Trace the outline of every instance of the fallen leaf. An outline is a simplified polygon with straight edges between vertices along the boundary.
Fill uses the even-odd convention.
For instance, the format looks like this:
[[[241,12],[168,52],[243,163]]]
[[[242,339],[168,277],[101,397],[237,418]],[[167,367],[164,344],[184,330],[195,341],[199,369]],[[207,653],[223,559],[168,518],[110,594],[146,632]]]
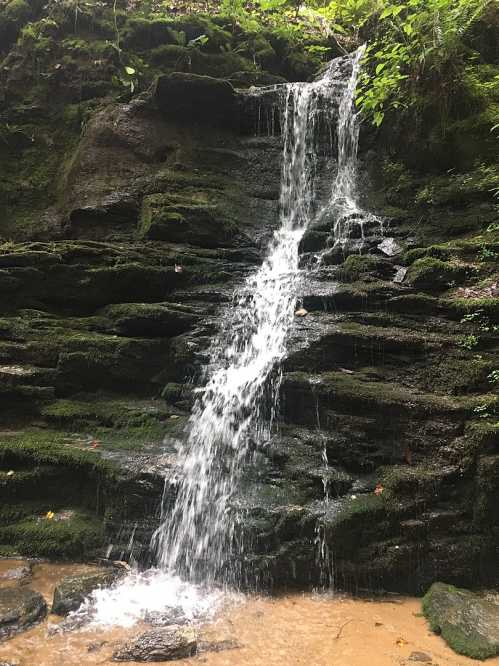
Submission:
[[[377,497],[378,496],[382,495],[384,488],[380,483],[377,483],[375,488],[374,493]]]
[[[403,638],[398,638],[396,641],[396,645],[399,647],[403,647],[408,644],[408,641]]]
[[[7,476],[9,477],[13,476],[15,472],[13,471],[15,470],[10,470],[7,472]]]
[[[94,449],[99,447],[100,446],[100,442],[97,440],[92,440],[90,443],[90,447]]]
[[[407,464],[412,465],[412,452],[408,445],[406,446],[404,450],[404,458]]]
[[[51,520],[53,519],[55,514],[54,513],[53,511],[48,511],[45,516],[45,517],[47,520]]]
[[[295,311],[295,316],[303,317],[307,315],[308,313],[308,311],[304,308],[302,307]]]

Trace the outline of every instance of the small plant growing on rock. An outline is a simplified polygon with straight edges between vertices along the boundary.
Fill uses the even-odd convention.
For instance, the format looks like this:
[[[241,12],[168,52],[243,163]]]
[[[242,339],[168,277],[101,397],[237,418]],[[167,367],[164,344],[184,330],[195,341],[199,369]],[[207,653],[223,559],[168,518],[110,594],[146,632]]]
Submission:
[[[488,379],[491,384],[499,384],[499,369],[495,369],[488,375]]]
[[[459,343],[460,347],[467,350],[471,350],[475,348],[478,344],[479,340],[477,336],[471,334],[462,337]]]

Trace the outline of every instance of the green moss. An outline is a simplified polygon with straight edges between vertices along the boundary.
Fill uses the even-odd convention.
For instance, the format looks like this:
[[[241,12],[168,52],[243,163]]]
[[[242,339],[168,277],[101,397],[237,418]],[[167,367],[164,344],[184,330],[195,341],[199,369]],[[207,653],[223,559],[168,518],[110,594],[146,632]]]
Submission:
[[[34,463],[40,465],[46,464],[67,466],[74,470],[85,470],[89,472],[96,472],[112,478],[115,474],[115,468],[109,463],[101,459],[100,455],[93,451],[84,451],[69,443],[65,434],[52,431],[37,430],[33,429],[11,434],[0,434],[0,465],[4,468],[9,468],[13,464]]]
[[[369,377],[363,377],[356,374],[350,375],[340,372],[326,372],[314,377],[304,372],[292,372],[285,375],[285,390],[290,391],[302,391],[310,394],[312,384],[315,394],[321,399],[330,399],[332,403],[339,407],[344,405],[350,408],[361,405],[364,411],[381,410],[406,413],[409,408],[415,415],[446,414],[453,414],[457,417],[460,413],[471,412],[478,400],[474,398],[440,396],[432,393],[415,392],[414,390],[391,382],[371,381]]]
[[[0,10],[0,52],[5,51],[16,39],[22,26],[33,16],[33,9],[26,0],[9,0]]]
[[[139,401],[115,400],[98,395],[88,399],[78,400],[60,399],[42,408],[41,413],[48,421],[65,426],[69,425],[81,427],[94,425],[109,427],[141,426],[157,424],[169,416],[169,411],[148,401]]]
[[[186,193],[181,195],[160,194],[150,195],[145,197],[142,204],[139,227],[139,234],[148,239],[190,243],[204,247],[213,247],[229,245],[238,232],[237,226],[227,216],[217,203],[211,203],[207,198],[205,193]]]
[[[471,314],[477,311],[481,311],[492,323],[499,323],[499,299],[491,297],[479,298],[453,298],[446,300],[445,305],[453,316],[457,318],[461,318],[467,314]]]
[[[6,543],[22,555],[33,557],[64,558],[74,558],[83,559],[92,555],[99,547],[103,546],[103,530],[101,521],[88,515],[82,514],[74,514],[69,518],[62,520],[49,520],[42,517],[25,519],[15,524],[0,527],[0,543]]]
[[[415,200],[417,204],[441,205],[450,203],[454,206],[469,202],[472,198],[489,198],[492,192],[492,188],[496,186],[499,179],[499,170],[496,166],[483,164],[473,171],[435,177],[431,182],[418,192]]]
[[[375,273],[386,268],[386,261],[378,257],[369,254],[367,255],[351,254],[340,267],[340,276],[342,280],[353,282],[370,273]]]
[[[406,282],[419,289],[428,290],[441,290],[462,283],[466,276],[466,267],[453,264],[430,257],[424,257],[415,261],[409,269],[406,278]]]
[[[386,504],[382,495],[377,497],[374,493],[369,494],[361,494],[355,497],[355,499],[349,498],[346,502],[342,504],[341,509],[337,515],[333,518],[333,525],[338,527],[345,523],[355,519],[356,523],[363,520],[367,523],[375,519],[379,519],[380,515],[386,511]]]
[[[479,619],[476,612],[472,614],[463,610],[453,611],[453,605],[479,604],[480,600],[468,591],[441,583],[435,583],[423,598],[422,603],[422,611],[428,622],[432,631],[439,634],[456,653],[475,659],[483,660],[498,655],[499,647],[492,636],[489,641],[481,632],[480,623],[475,626],[471,624]]]
[[[381,468],[379,472],[381,476],[381,482],[384,488],[384,494],[385,499],[388,503],[392,503],[403,497],[413,500],[419,500],[423,498],[430,499],[441,479],[441,471],[438,469],[434,469],[424,464],[411,466],[407,465],[395,465],[388,467]]]

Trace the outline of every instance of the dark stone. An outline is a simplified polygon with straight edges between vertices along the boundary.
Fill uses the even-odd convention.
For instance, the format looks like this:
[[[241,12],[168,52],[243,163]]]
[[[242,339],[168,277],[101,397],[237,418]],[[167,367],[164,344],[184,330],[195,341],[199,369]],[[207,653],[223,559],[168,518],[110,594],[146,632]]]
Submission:
[[[176,72],[172,74],[159,76],[156,83],[155,96],[159,108],[167,116],[180,122],[197,122],[201,124],[233,126],[236,120],[236,94],[231,84],[226,80],[186,73]]]
[[[186,627],[182,628],[177,627],[154,630],[146,632],[132,639],[117,649],[112,656],[113,661],[161,662],[192,657],[197,651],[197,640],[195,631],[191,628]]]
[[[100,587],[106,587],[112,585],[119,577],[123,573],[113,568],[107,568],[99,571],[77,575],[64,577],[60,583],[55,587],[53,600],[52,613],[60,615],[65,615],[72,611],[78,609],[88,595],[94,590]]]
[[[40,621],[46,616],[47,610],[46,602],[41,594],[25,587],[7,587],[0,590],[0,639],[5,638],[29,628],[34,624]]]
[[[434,583],[425,596],[422,604],[423,612],[429,623],[431,629],[442,636],[451,648],[456,652],[474,659],[485,659],[499,655],[499,604],[494,603],[472,592],[441,583]]]

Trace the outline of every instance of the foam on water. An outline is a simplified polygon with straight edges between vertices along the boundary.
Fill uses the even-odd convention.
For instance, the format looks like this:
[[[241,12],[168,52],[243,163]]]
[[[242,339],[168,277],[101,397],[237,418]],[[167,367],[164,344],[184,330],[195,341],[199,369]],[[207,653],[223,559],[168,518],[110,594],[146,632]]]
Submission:
[[[83,618],[90,621],[90,625],[129,627],[142,620],[149,614],[167,615],[174,610],[191,622],[210,619],[224,601],[237,599],[235,593],[229,596],[218,590],[210,589],[184,581],[178,576],[171,575],[158,569],[150,569],[144,572],[133,571],[113,587],[95,590],[78,610],[71,615],[73,619]]]

